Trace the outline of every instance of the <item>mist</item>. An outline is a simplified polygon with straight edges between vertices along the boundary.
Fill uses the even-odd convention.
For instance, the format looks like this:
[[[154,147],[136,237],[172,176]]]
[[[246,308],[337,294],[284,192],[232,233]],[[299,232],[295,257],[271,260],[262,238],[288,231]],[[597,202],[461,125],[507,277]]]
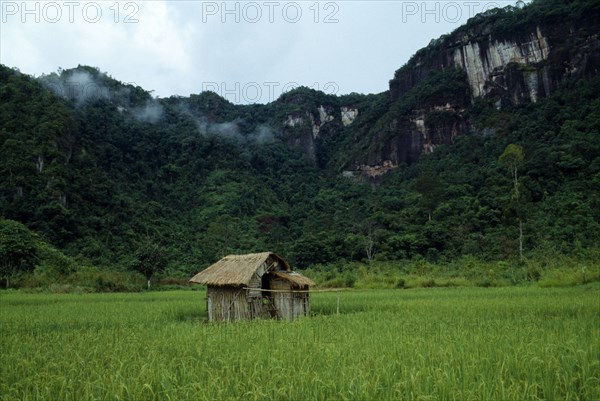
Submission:
[[[142,106],[131,107],[130,100],[131,90],[125,86],[119,87],[116,91],[111,89],[98,79],[88,72],[79,70],[60,75],[54,74],[40,77],[40,80],[45,87],[61,98],[73,101],[76,107],[80,107],[86,103],[101,100],[107,100],[115,106],[120,112],[128,114],[137,121],[143,123],[156,124],[163,120],[165,109],[159,99],[150,99]],[[261,144],[274,142],[276,135],[272,128],[266,125],[259,125],[251,132],[243,132],[244,120],[239,118],[234,120],[220,123],[211,123],[206,116],[192,111],[186,101],[181,101],[175,107],[175,112],[192,120],[199,135],[208,136],[216,136],[242,143],[256,143]],[[105,74],[100,73],[103,78],[108,78]]]
[[[40,80],[45,87],[61,98],[73,101],[78,107],[89,101],[94,101],[102,99],[108,99],[111,97],[109,88],[94,79],[92,75],[85,71],[74,71],[66,77],[60,76],[54,74],[46,76],[42,76]]]
[[[273,142],[275,139],[275,134],[272,128],[265,125],[259,125],[253,132],[247,133],[243,133],[243,128],[244,120],[239,118],[231,121],[220,123],[211,123],[203,114],[194,113],[186,102],[182,101],[175,106],[175,111],[180,114],[185,116],[191,120],[196,126],[197,133],[203,136],[216,136],[236,141],[240,143],[247,143],[251,142],[261,144]]]
[[[136,120],[140,122],[144,122],[154,124],[158,123],[162,118],[164,114],[164,108],[158,101],[153,99],[146,102],[146,104],[142,107],[136,107],[130,110],[131,114]]]
[[[275,133],[271,127],[264,125],[259,125],[250,137],[255,142],[260,144],[271,143],[275,141]]]

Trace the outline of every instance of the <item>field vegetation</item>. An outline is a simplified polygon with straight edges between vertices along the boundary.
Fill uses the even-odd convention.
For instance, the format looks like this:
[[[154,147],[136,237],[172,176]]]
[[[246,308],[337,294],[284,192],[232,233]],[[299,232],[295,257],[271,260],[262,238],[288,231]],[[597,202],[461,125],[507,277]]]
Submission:
[[[2,360],[0,367],[0,400],[15,400],[327,400],[600,400],[600,317],[598,309],[598,282],[585,285],[565,288],[512,287],[498,288],[438,288],[399,290],[355,290],[312,294],[312,316],[292,322],[260,321],[218,325],[205,323],[204,290],[103,294],[29,294],[18,291],[0,291],[0,317]],[[340,298],[340,314],[335,313],[338,294]]]

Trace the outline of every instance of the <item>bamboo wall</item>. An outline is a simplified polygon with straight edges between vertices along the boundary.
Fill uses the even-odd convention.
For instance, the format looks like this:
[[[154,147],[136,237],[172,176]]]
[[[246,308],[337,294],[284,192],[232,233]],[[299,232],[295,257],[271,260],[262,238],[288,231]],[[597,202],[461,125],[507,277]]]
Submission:
[[[301,316],[306,316],[310,313],[309,300],[309,293],[305,292],[300,293],[296,292],[285,292],[287,290],[292,291],[290,283],[284,280],[276,279],[271,281],[271,288],[274,290],[284,291],[284,292],[272,292],[274,306],[277,312],[277,316],[279,319],[292,320]]]
[[[250,310],[246,295],[246,291],[240,288],[226,287],[221,288],[209,286],[207,290],[207,309],[209,321],[226,321],[245,320],[251,318]]]
[[[275,318],[287,320],[291,320],[301,316],[306,316],[310,313],[309,296],[308,292],[293,292],[290,282],[280,279],[270,279],[270,286],[273,292],[256,290],[261,287],[259,278],[252,289],[245,289],[238,287],[219,287],[209,286],[207,290],[207,312],[209,321],[228,321],[247,320],[257,318]]]

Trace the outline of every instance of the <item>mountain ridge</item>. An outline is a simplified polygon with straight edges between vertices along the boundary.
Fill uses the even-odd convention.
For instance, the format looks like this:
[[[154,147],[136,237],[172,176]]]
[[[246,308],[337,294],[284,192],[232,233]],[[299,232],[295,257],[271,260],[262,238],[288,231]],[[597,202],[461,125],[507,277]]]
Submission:
[[[436,261],[471,255],[481,258],[508,260],[516,256],[516,220],[525,221],[524,247],[533,256],[543,248],[569,253],[592,248],[600,234],[599,201],[600,151],[596,142],[599,124],[598,37],[587,33],[598,23],[598,2],[535,1],[526,7],[489,12],[416,54],[390,81],[390,90],[379,94],[333,96],[301,86],[266,105],[235,105],[214,93],[157,99],[142,88],[122,83],[87,65],[36,78],[0,66],[0,129],[1,155],[0,210],[4,218],[21,222],[79,262],[126,269],[136,264],[137,250],[161,246],[172,271],[188,274],[226,254],[268,249],[283,255],[299,268],[342,260],[400,260],[420,258]],[[540,46],[546,39],[549,49],[545,59],[528,64],[509,62],[492,69],[488,78],[514,82],[517,92],[491,90],[484,96],[474,96],[469,71],[450,64],[426,70],[440,60],[450,60],[444,43],[453,43],[453,36],[484,27],[506,42],[510,25],[530,39],[531,20]],[[537,27],[543,19],[564,21],[558,33],[579,17],[588,22],[568,40],[579,43],[566,51],[573,65],[586,65],[580,74],[564,76],[532,98],[523,76],[553,70],[553,43]],[[510,143],[524,148],[520,199],[512,199],[510,174],[497,160]]]

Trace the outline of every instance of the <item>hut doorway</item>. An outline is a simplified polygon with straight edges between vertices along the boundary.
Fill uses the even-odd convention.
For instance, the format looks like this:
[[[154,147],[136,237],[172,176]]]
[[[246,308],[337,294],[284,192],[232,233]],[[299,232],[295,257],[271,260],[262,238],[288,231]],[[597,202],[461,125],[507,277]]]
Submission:
[[[264,290],[269,290],[271,289],[270,282],[271,280],[268,273],[266,273],[262,275],[261,280],[261,289]],[[265,293],[268,293],[268,291],[263,291],[263,295],[264,297]]]
[[[264,273],[261,278],[261,301],[263,309],[263,313],[268,317],[273,318],[277,316],[277,312],[273,300],[273,295],[271,291],[271,278],[269,273]]]

